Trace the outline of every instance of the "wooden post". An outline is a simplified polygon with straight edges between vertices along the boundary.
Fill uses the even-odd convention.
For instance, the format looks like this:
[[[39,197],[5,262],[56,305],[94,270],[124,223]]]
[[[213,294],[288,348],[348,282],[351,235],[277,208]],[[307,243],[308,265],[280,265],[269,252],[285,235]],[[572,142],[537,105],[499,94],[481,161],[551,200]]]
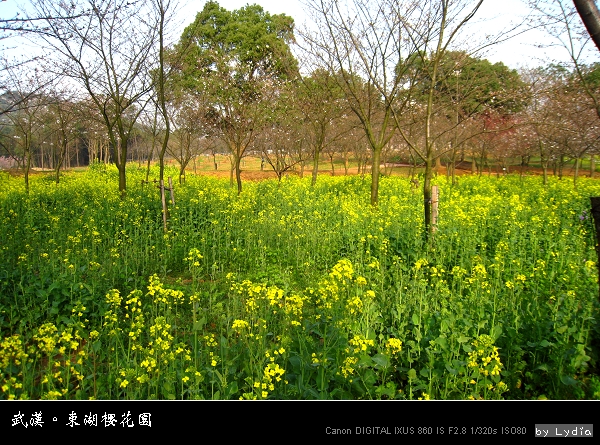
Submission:
[[[599,277],[599,284],[600,282],[600,244],[599,246],[600,240],[600,197],[591,197],[591,211],[594,221],[595,225],[596,237],[596,246],[595,246],[598,258],[597,264]],[[599,300],[600,298],[600,292],[599,294]]]
[[[168,178],[170,194],[171,198],[171,202],[172,206],[175,206],[174,192],[173,188],[172,177],[170,177]]]
[[[164,180],[160,179],[160,187],[161,197],[163,212],[163,226],[165,233],[167,230],[167,210],[165,193]]]
[[[438,212],[439,193],[439,189],[437,185],[433,185],[435,186],[432,186],[432,217],[431,222],[432,228],[432,232],[435,232],[437,230]]]

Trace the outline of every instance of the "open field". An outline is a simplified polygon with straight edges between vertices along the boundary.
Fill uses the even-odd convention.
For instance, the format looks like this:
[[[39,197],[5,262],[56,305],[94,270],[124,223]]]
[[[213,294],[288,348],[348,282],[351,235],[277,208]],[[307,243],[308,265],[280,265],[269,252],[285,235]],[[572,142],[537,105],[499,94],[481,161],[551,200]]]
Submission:
[[[0,398],[127,399],[165,398],[170,399],[429,399],[600,399],[597,347],[600,338],[597,259],[588,197],[600,195],[600,181],[581,177],[575,190],[572,181],[550,178],[546,187],[538,176],[462,176],[454,187],[441,173],[435,180],[440,188],[440,218],[433,245],[423,243],[422,194],[411,186],[410,178],[397,175],[382,177],[378,210],[369,207],[370,177],[320,175],[315,187],[311,187],[308,169],[303,179],[292,175],[282,180],[246,181],[240,197],[229,185],[229,170],[224,178],[188,174],[185,184],[175,186],[175,204],[169,208],[169,232],[163,232],[160,198],[154,185],[141,185],[145,170],[129,167],[127,197],[119,199],[116,169],[97,165],[84,172],[64,173],[58,186],[44,173],[33,175],[29,196],[25,193],[22,179],[0,172],[0,332]],[[177,179],[178,172],[173,166],[167,173]]]
[[[195,166],[193,160],[186,169],[187,173],[202,174],[207,174],[218,177],[229,178],[231,165],[229,156],[223,155],[216,155],[216,162],[219,169],[215,170],[213,156],[197,156]],[[242,160],[242,178],[247,180],[266,179],[275,179],[276,175],[268,164],[264,164],[261,170],[261,158],[249,156]],[[543,170],[538,158],[532,158],[528,166],[522,166],[518,164],[509,165],[509,173],[529,175],[543,175]],[[322,159],[319,165],[319,175],[342,176],[346,175],[343,161],[339,160],[334,161],[333,175],[331,164],[327,159]],[[389,163],[381,165],[381,171],[391,176],[405,176],[412,175],[411,166],[405,163]],[[298,164],[288,172],[288,176],[310,176],[312,172],[312,162],[307,162],[303,172]],[[471,160],[467,160],[463,162],[457,162],[455,175],[468,175],[472,174]],[[504,174],[500,166],[490,165],[483,168],[482,175],[493,175]],[[590,163],[587,159],[582,161],[579,171],[579,176],[590,176]],[[348,175],[354,175],[361,174],[355,160],[349,161]],[[575,170],[572,162],[567,162],[563,170],[563,176],[573,176]],[[444,164],[436,168],[437,174],[441,176],[449,174],[446,164]],[[417,167],[415,173],[421,175],[424,171],[424,167]],[[548,172],[549,177],[553,174],[553,169],[549,167]],[[597,166],[595,173],[600,175],[600,166]],[[175,160],[169,160],[169,165],[176,165]],[[366,173],[370,172],[371,165],[367,164]]]

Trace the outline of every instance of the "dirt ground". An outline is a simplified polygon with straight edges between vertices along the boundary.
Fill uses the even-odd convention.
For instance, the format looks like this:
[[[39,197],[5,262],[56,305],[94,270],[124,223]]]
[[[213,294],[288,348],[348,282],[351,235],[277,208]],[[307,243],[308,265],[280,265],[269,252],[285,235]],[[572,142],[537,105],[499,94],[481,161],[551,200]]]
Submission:
[[[241,177],[243,181],[256,181],[266,179],[277,179],[277,174],[266,164],[263,170],[260,169],[260,161],[249,157],[242,169]],[[200,163],[195,170],[191,165],[187,170],[187,174],[196,174],[213,176],[226,179],[230,179],[230,167],[225,156],[220,160],[218,170],[214,170],[213,163]],[[381,173],[390,172],[394,176],[409,176],[411,167],[407,164],[388,164],[386,169],[382,163]],[[508,173],[513,174],[536,175],[543,175],[543,168],[534,166],[510,166]],[[457,163],[454,174],[458,176],[472,174],[470,162]],[[332,175],[330,165],[323,162],[319,171],[320,176]],[[497,175],[505,173],[498,167],[494,167],[490,169],[484,169],[483,175]],[[48,174],[54,171],[47,169],[31,168],[30,175]],[[13,176],[23,177],[23,171],[15,169],[2,170]],[[446,166],[436,167],[435,171],[438,176],[444,176],[448,174]],[[346,174],[342,165],[336,165],[335,176],[342,176]],[[574,175],[574,169],[570,166],[563,169],[563,176],[570,176]],[[358,167],[350,167],[347,175],[356,175],[360,174]],[[312,165],[307,165],[304,171],[304,176],[309,177],[312,173]],[[580,169],[580,177],[590,177],[589,169]],[[300,170],[291,170],[285,174],[299,176]],[[548,168],[548,175],[552,176],[553,170]],[[79,167],[73,170],[84,170],[86,167]],[[422,172],[423,168],[419,168],[416,172]],[[368,166],[367,174],[371,171]]]
[[[242,180],[251,180],[276,179],[277,177],[273,171],[266,168],[263,171],[259,170],[246,170],[242,169],[241,176]],[[543,175],[543,169],[539,167],[532,167],[510,166],[508,174],[521,174],[529,176],[534,175]],[[219,170],[197,171],[198,175],[208,175],[223,178],[230,178],[230,171],[220,168]],[[391,175],[396,176],[408,176],[410,166],[402,164],[392,166]],[[459,176],[472,174],[470,163],[458,163],[455,169],[455,175]],[[504,174],[501,170],[494,168],[490,170],[484,168],[483,175],[493,175]],[[435,169],[435,173],[439,176],[444,176],[448,174],[446,166],[442,166]],[[331,169],[319,169],[319,176],[332,176]],[[356,175],[360,174],[357,167],[352,167],[348,169],[348,175]],[[563,176],[573,176],[574,172],[572,168],[565,168],[563,172]],[[336,168],[335,172],[335,176],[344,176],[346,171],[342,168]],[[582,177],[590,176],[589,169],[580,169],[579,174]],[[311,176],[312,170],[308,168],[304,170],[304,177]],[[300,171],[289,171],[287,175],[299,175]],[[548,169],[548,175],[552,176],[553,172],[552,169]],[[384,167],[382,164],[381,172],[384,173]],[[187,172],[193,174],[193,169]],[[370,169],[366,169],[368,174]],[[418,172],[423,170],[419,168]]]

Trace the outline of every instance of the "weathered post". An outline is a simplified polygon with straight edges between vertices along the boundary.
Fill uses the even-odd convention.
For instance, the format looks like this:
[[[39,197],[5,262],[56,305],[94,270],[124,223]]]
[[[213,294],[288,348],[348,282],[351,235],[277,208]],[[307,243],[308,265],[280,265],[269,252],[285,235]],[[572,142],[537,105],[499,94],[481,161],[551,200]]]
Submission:
[[[432,227],[431,228],[432,232],[435,232],[437,230],[438,214],[439,191],[439,189],[437,185],[433,185],[435,186],[432,186],[432,195],[431,199],[432,203],[432,218],[431,223]]]
[[[599,284],[600,282],[600,244],[599,246],[600,238],[600,197],[591,197],[591,211],[594,221],[595,225],[596,239],[596,246],[595,246],[598,258],[597,264],[599,277]],[[599,300],[600,298],[600,292],[599,294]]]
[[[175,206],[174,192],[173,188],[172,177],[170,177],[168,178],[169,186],[171,201],[171,205],[174,206]]]
[[[161,197],[163,212],[163,227],[165,232],[167,232],[167,210],[165,192],[164,181],[162,178],[160,181],[160,187]]]

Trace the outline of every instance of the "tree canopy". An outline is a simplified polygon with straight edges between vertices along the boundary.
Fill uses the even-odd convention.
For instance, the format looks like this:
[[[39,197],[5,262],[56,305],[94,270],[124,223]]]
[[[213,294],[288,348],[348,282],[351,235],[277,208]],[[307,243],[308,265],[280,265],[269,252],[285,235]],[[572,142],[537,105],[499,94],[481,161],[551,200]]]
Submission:
[[[271,15],[258,5],[248,5],[238,10],[228,11],[214,1],[208,1],[193,22],[184,31],[171,56],[171,60],[176,72],[173,83],[174,91],[185,91],[203,96],[208,106],[206,113],[206,122],[217,129],[233,155],[239,192],[241,191],[240,160],[256,135],[268,109],[273,94],[277,94],[278,85],[298,75],[298,65],[288,45],[294,40],[294,20],[285,14]]]

